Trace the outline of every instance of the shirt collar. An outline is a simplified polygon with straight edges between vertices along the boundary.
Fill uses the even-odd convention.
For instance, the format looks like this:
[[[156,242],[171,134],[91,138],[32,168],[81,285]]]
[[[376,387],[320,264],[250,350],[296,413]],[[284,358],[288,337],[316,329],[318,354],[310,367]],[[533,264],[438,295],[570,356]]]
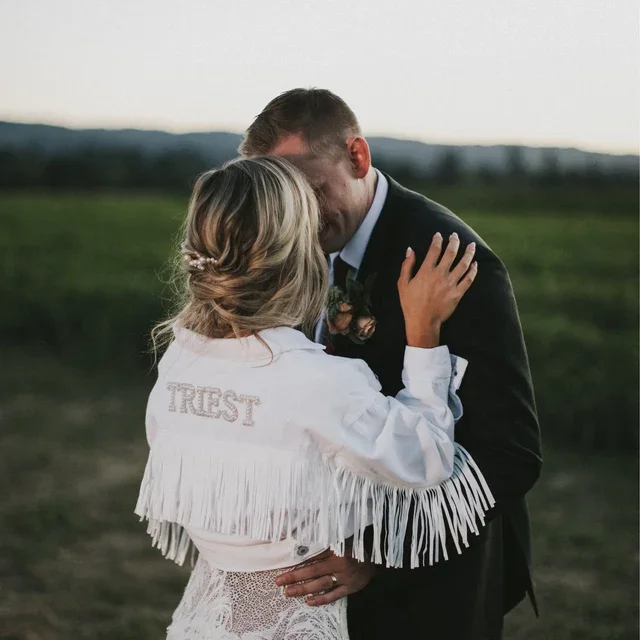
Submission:
[[[267,344],[271,351],[255,336],[245,338],[211,339],[196,333],[178,325],[174,325],[173,329],[176,343],[181,347],[199,354],[206,354],[220,359],[242,361],[268,361],[288,351],[299,350],[320,350],[326,348],[322,345],[312,342],[301,331],[288,327],[280,327],[268,329],[259,332],[260,338]]]
[[[364,219],[354,235],[345,246],[340,253],[340,257],[348,264],[357,271],[361,266],[367,246],[374,228],[382,211],[388,192],[388,182],[385,176],[381,172],[374,168],[377,175],[377,183],[374,198],[370,207]]]

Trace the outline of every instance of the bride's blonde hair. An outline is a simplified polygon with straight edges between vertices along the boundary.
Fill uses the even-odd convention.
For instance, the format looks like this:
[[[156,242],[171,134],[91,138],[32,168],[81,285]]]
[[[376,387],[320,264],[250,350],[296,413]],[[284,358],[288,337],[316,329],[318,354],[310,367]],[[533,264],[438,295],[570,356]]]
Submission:
[[[328,285],[328,267],[318,240],[320,218],[315,195],[303,175],[287,161],[272,156],[233,160],[219,169],[208,171],[198,178],[190,201],[179,250],[176,281],[179,304],[177,313],[154,328],[152,335],[154,346],[171,341],[173,323],[210,338],[238,337],[281,326],[300,328],[310,336],[324,306]]]

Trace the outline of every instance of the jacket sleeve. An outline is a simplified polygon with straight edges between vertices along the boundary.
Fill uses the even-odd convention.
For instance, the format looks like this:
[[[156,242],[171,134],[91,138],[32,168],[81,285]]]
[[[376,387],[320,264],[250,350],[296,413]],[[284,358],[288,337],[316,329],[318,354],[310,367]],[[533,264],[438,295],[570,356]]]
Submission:
[[[372,561],[392,567],[403,567],[404,541],[409,540],[409,563],[412,568],[447,557],[447,540],[451,540],[459,552],[471,533],[477,534],[485,514],[494,504],[490,490],[473,460],[462,446],[454,442],[454,423],[461,416],[462,408],[456,393],[466,366],[465,360],[450,357],[447,346],[433,349],[406,348],[403,375],[404,387],[394,399],[379,393],[380,385],[362,361],[349,361],[350,383],[340,376],[343,398],[348,398],[349,409],[339,427],[324,427],[317,436],[332,445],[337,482],[343,496],[353,496],[351,504],[355,524],[353,542],[355,557],[363,559],[363,534],[366,524],[372,524]]]
[[[346,386],[350,410],[346,411],[340,430],[334,433],[335,444],[340,448],[336,459],[354,473],[391,486],[404,486],[423,488],[439,484],[452,476],[454,468],[454,423],[462,416],[462,406],[456,392],[464,374],[467,362],[450,355],[446,346],[433,349],[406,348],[403,375],[404,389],[395,397],[388,397],[379,392],[379,384],[363,361],[344,361],[349,364],[351,381]]]
[[[506,269],[499,259],[485,250],[483,256],[479,255],[479,269],[478,276],[451,318],[443,327],[442,339],[454,351],[467,359],[469,364],[460,396],[466,412],[456,428],[456,440],[466,447],[483,473],[498,503],[507,503],[526,494],[536,482],[541,470],[541,456],[540,437],[529,365],[512,286]]]

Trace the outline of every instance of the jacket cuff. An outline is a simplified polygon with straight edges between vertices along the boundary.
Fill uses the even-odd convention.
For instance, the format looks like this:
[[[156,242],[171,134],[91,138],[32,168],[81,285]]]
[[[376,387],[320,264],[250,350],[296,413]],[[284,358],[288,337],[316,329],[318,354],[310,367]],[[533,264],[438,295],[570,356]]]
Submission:
[[[408,381],[422,379],[426,376],[432,379],[450,378],[452,370],[452,360],[447,346],[441,346],[429,349],[406,346],[405,350],[403,376],[402,376],[406,386]]]
[[[402,378],[405,388],[409,389],[413,387],[412,383],[428,378],[432,380],[441,379],[449,379],[449,396],[454,396],[460,387],[468,365],[468,360],[450,354],[447,346],[441,346],[430,349],[411,347],[407,346],[405,349],[404,366],[402,374]]]

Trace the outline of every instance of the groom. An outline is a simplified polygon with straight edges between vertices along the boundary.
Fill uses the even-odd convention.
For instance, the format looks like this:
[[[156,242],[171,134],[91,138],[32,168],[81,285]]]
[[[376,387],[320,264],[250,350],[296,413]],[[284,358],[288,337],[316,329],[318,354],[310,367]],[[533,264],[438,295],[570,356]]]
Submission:
[[[496,640],[502,637],[503,616],[528,594],[536,607],[530,574],[530,547],[528,515],[524,496],[536,482],[541,468],[540,438],[529,367],[515,300],[507,271],[501,261],[472,229],[442,206],[402,186],[372,166],[370,152],[355,115],[341,98],[324,89],[293,89],[271,100],[249,128],[239,151],[246,156],[275,155],[287,158],[305,173],[319,198],[324,224],[320,237],[325,252],[332,255],[332,282],[343,285],[346,272],[353,271],[361,282],[376,273],[370,302],[378,326],[364,345],[336,335],[331,346],[335,355],[364,359],[378,376],[385,395],[395,395],[403,386],[401,377],[405,344],[404,323],[396,285],[407,247],[412,246],[421,262],[436,231],[446,238],[457,233],[463,249],[469,242],[477,242],[478,277],[450,320],[442,327],[442,341],[452,352],[470,361],[460,393],[465,413],[456,428],[456,439],[469,451],[481,469],[498,503],[487,525],[459,556],[453,548],[447,561],[416,569],[386,569],[325,553],[321,561],[280,577],[290,597],[311,594],[309,605],[321,605],[349,594],[348,619],[351,640]]]

